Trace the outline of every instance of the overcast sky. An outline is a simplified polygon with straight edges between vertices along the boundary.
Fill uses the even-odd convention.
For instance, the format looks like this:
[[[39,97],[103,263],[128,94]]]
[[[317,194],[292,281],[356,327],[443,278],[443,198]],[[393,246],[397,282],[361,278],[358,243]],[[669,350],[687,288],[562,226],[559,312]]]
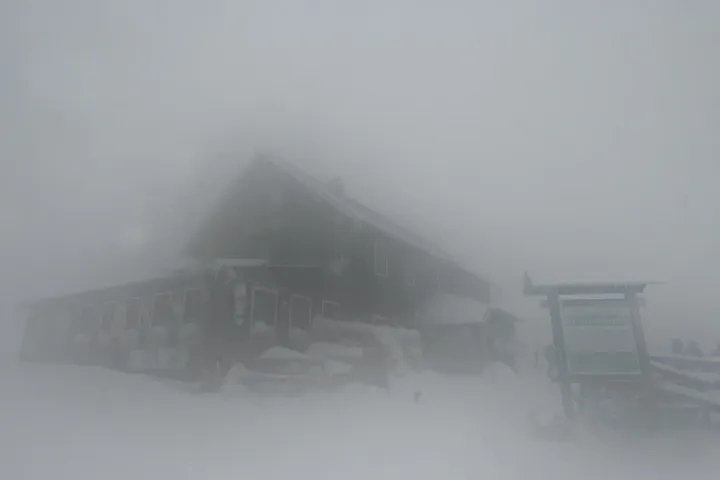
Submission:
[[[670,283],[649,290],[645,326],[690,324],[708,342],[720,341],[720,307],[715,299],[720,288],[720,225],[717,157],[720,152],[720,4],[712,1],[438,1],[102,0],[3,0],[0,4],[0,162],[0,297],[5,301],[117,280],[149,265],[145,259],[171,236],[161,222],[176,207],[206,203],[235,165],[218,152],[237,151],[240,158],[257,148],[280,153],[319,176],[343,175],[352,194],[419,229],[476,270],[501,283],[508,306],[530,316],[536,311],[519,294],[524,269],[540,280],[659,279]]]

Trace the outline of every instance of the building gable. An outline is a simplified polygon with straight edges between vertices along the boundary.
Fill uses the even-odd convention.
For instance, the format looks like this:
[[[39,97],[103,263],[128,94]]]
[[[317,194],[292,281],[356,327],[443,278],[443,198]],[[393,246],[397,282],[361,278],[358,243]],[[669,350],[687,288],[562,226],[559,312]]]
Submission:
[[[429,269],[437,282],[460,294],[473,296],[484,302],[490,302],[490,283],[460,268],[442,250],[399,226],[383,215],[346,196],[336,184],[320,181],[282,160],[262,156],[255,159],[242,175],[230,188],[206,223],[191,241],[187,250],[190,255],[201,258],[234,257],[266,258],[279,262],[301,262],[309,259],[319,262],[331,262],[346,249],[356,252],[360,249],[367,249],[367,261],[371,272],[380,277],[395,277],[406,283],[414,283],[415,279],[409,280],[409,270],[404,263],[406,258],[414,258],[426,275]],[[378,248],[383,249],[388,246],[392,256],[389,260],[376,255]]]

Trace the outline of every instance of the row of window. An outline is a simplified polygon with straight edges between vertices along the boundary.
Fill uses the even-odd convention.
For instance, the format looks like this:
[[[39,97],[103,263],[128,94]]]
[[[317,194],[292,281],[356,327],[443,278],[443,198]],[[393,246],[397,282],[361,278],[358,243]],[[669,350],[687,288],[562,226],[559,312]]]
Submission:
[[[174,306],[178,301],[182,304],[181,322],[185,324],[200,323],[205,314],[207,297],[206,291],[201,289],[189,289],[182,293],[166,292],[154,295],[151,316],[151,326],[163,326],[175,323],[177,318]],[[126,329],[136,329],[142,324],[141,314],[142,298],[136,297],[123,302],[114,302],[103,305],[87,305],[81,309],[80,314],[74,321],[76,329],[80,331],[91,331],[99,325],[102,330],[110,330],[115,322],[117,309],[124,303],[125,311],[124,325]]]
[[[254,322],[262,322],[269,326],[275,327],[278,323],[287,322],[289,327],[310,328],[312,321],[312,302],[310,298],[293,294],[287,304],[279,304],[277,291],[255,286],[252,290],[252,299],[250,315]],[[200,289],[189,289],[181,294],[169,292],[157,294],[153,297],[150,326],[165,326],[175,324],[178,320],[175,308],[178,302],[182,302],[181,324],[199,324],[207,314],[207,291]],[[135,297],[123,302],[115,302],[102,305],[88,305],[82,308],[78,317],[73,320],[76,331],[91,331],[99,327],[103,330],[111,330],[116,321],[116,310],[124,302],[124,329],[136,329],[142,324],[141,311],[143,298]],[[323,300],[321,306],[322,315],[327,318],[339,319],[340,304],[333,301]],[[242,322],[244,315],[244,301],[240,305],[236,296],[236,321]],[[281,312],[281,322],[278,322],[278,308],[287,310]]]
[[[310,298],[299,295],[291,295],[288,306],[278,302],[278,295],[276,291],[256,286],[252,291],[251,317],[254,324],[260,322],[272,327],[289,328],[294,327],[308,329],[312,326],[312,303]],[[320,312],[324,318],[335,320],[341,320],[341,306],[339,302],[328,300],[322,300]],[[378,325],[394,325],[387,316],[375,314],[368,319],[370,323]],[[282,311],[285,307],[288,311]]]
[[[253,323],[261,322],[272,327],[276,326],[290,328],[295,327],[309,329],[312,323],[312,302],[310,298],[299,295],[292,295],[287,303],[278,301],[278,292],[260,287],[256,287],[252,289],[251,316]],[[321,312],[324,317],[338,320],[340,309],[339,303],[333,301],[323,300],[321,306]]]

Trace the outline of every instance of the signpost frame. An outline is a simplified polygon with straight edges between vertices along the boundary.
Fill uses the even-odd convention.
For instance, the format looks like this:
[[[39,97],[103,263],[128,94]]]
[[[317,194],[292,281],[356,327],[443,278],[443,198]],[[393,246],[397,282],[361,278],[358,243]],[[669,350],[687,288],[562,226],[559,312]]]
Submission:
[[[564,413],[569,418],[573,418],[576,412],[572,389],[573,383],[624,382],[634,380],[644,383],[648,382],[650,374],[650,365],[644,333],[640,318],[639,307],[642,300],[638,295],[642,293],[647,285],[655,282],[575,283],[547,285],[534,285],[526,272],[523,291],[526,296],[540,296],[545,298],[542,304],[548,308],[551,321],[553,344],[555,352],[559,385]],[[561,302],[586,301],[592,299],[600,303],[606,299],[610,301],[624,300],[630,310],[630,320],[635,347],[638,357],[639,370],[637,374],[620,374],[611,371],[606,375],[587,375],[570,372],[568,362],[568,353],[561,308]]]

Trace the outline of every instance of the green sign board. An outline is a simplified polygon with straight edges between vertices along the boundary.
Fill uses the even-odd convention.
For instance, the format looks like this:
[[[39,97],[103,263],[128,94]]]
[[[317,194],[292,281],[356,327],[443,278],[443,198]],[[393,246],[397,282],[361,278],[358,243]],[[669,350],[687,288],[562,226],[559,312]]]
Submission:
[[[633,312],[631,304],[624,300],[616,299],[586,299],[561,302],[561,316],[568,371],[570,375],[624,375],[641,373],[637,344],[633,327]]]

